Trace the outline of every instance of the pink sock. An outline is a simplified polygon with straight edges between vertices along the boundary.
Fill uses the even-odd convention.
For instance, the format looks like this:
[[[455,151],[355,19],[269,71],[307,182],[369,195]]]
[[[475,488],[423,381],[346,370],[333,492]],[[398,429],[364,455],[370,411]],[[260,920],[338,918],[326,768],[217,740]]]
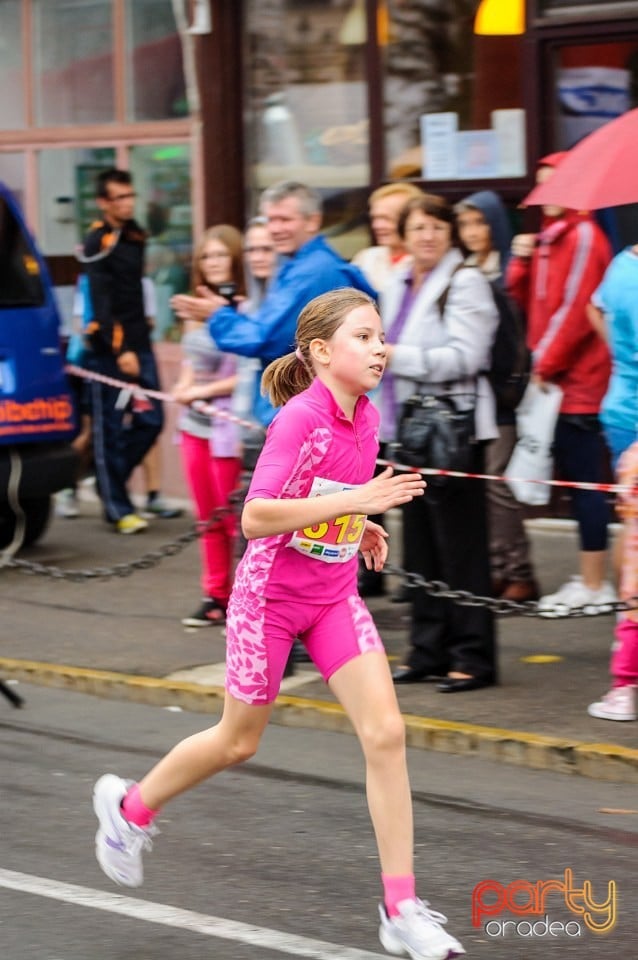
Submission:
[[[398,916],[399,912],[397,908],[397,904],[404,900],[416,899],[415,886],[415,878],[413,874],[396,876],[392,875],[387,875],[382,873],[381,875],[384,891],[384,901],[389,917]]]
[[[150,810],[144,803],[141,798],[138,784],[134,784],[129,790],[122,801],[121,807],[123,815],[127,821],[142,828],[150,825],[159,812],[159,810]]]

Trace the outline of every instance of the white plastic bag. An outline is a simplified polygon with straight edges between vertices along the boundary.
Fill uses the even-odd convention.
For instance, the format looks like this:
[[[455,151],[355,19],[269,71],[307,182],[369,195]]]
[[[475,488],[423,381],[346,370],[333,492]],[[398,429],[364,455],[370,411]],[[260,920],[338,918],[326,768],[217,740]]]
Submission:
[[[552,447],[556,424],[563,393],[560,388],[552,384],[544,383],[542,389],[530,382],[516,412],[518,440],[504,474],[515,497],[519,502],[536,506],[548,504],[551,494],[551,485],[532,481],[552,480],[553,468]]]

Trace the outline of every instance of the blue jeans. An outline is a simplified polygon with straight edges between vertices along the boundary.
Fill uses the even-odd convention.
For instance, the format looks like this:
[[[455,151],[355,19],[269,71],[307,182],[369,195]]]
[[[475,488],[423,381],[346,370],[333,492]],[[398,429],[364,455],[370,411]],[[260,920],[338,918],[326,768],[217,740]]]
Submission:
[[[134,411],[131,401],[123,405],[120,389],[89,380],[90,408],[92,423],[94,457],[98,492],[103,503],[107,520],[114,522],[135,511],[128,492],[127,483],[134,468],[139,465],[155,442],[163,427],[163,412],[161,402],[150,398],[148,410]],[[154,357],[151,351],[142,351],[137,354],[140,365],[140,374],[136,381],[140,386],[159,391],[159,381]],[[87,368],[119,380],[125,380],[113,356],[89,352],[84,363]]]

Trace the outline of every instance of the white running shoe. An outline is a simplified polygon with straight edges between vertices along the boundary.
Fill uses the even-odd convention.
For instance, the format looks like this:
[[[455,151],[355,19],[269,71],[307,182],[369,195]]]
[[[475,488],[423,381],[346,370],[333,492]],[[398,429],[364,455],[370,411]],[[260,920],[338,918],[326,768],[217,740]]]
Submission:
[[[74,518],[79,517],[80,513],[76,491],[72,488],[66,488],[55,493],[55,512],[56,516],[66,518]]]
[[[415,960],[450,960],[466,953],[460,943],[443,929],[442,924],[447,923],[447,917],[430,909],[428,901],[406,899],[398,903],[399,916],[389,917],[384,906],[379,906],[380,921],[379,938],[386,951],[395,956],[407,956]]]
[[[590,716],[601,719],[620,721],[632,721],[637,719],[636,706],[636,689],[632,684],[612,689],[602,697],[600,701],[590,704],[587,711]]]
[[[610,612],[618,597],[610,581],[604,581],[599,589],[593,590],[585,586],[581,576],[573,576],[554,593],[542,597],[539,601],[537,610],[539,615],[548,618],[555,618],[568,616],[574,609],[583,608],[584,613],[591,615]]]
[[[93,794],[93,806],[100,825],[96,835],[96,856],[99,864],[105,874],[117,884],[132,887],[140,886],[143,881],[142,851],[152,849],[151,837],[159,831],[153,826],[142,828],[128,822],[123,816],[121,810],[121,803],[133,781],[126,781],[112,774],[105,774],[96,782]]]

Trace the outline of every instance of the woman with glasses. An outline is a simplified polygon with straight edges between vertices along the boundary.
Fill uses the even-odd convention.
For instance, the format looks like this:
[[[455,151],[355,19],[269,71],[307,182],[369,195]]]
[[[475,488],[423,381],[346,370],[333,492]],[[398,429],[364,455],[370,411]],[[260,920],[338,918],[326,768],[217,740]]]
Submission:
[[[265,217],[256,215],[248,221],[244,233],[244,262],[247,292],[247,299],[240,307],[241,311],[249,315],[259,309],[272,279],[279,267],[279,259]],[[238,382],[233,401],[233,411],[240,419],[255,421],[255,404],[260,395],[261,373],[261,363],[256,357],[238,357]],[[263,431],[244,427],[241,431],[243,452],[243,462],[246,469],[252,470],[265,440]]]
[[[195,401],[204,401],[212,404],[222,412],[231,412],[233,392],[237,383],[237,357],[219,351],[205,324],[190,319],[186,324],[182,341],[183,360],[179,378],[172,391],[174,398],[185,407],[178,424],[181,434],[181,447],[184,470],[195,504],[198,521],[207,522],[216,511],[229,508],[229,495],[238,485],[241,467],[239,433],[235,423],[221,417],[213,417],[192,407]],[[229,511],[213,523],[199,539],[202,565],[202,602],[194,614],[181,620],[185,626],[200,627],[223,623],[232,580],[233,550],[236,528],[234,515]],[[193,291],[206,287],[230,299],[245,296],[242,235],[233,226],[221,224],[206,230],[193,253],[192,284]]]
[[[440,197],[426,194],[408,201],[398,219],[398,230],[413,261],[383,292],[381,304],[386,332],[387,364],[381,387],[381,441],[394,442],[402,404],[416,392],[450,398],[457,410],[474,410],[470,473],[482,473],[484,442],[497,436],[494,397],[486,377],[498,316],[488,281],[477,268],[463,266],[463,256],[457,248],[453,208]],[[453,589],[489,596],[490,580],[484,481],[431,476],[423,498],[404,507],[404,563],[407,569],[430,581],[443,581]],[[493,616],[484,606],[463,606],[418,588],[413,590],[409,653],[393,675],[395,684],[437,680],[436,690],[447,693],[467,691],[495,684],[497,671]]]
[[[248,312],[258,309],[271,279],[278,268],[278,259],[265,217],[257,216],[248,221],[244,234],[244,253],[248,294],[248,304],[246,308]]]

